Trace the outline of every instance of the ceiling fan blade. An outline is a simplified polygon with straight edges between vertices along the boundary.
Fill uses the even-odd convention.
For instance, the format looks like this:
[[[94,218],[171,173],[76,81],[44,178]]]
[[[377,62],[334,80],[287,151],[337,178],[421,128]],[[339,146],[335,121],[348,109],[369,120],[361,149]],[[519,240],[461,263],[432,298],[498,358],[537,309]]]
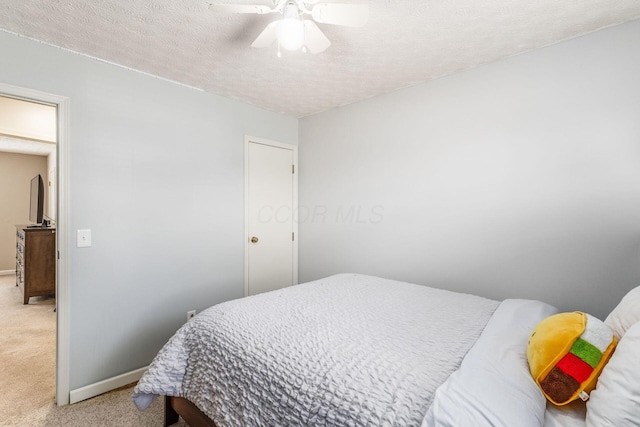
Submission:
[[[261,5],[255,5],[233,4],[219,4],[209,3],[209,9],[217,10],[222,12],[237,13],[247,13],[266,14],[272,12],[272,10],[269,6]]]
[[[277,36],[277,26],[280,21],[274,21],[267,25],[266,27],[254,41],[251,46],[255,48],[261,48],[266,47],[272,44],[276,40]]]
[[[319,53],[327,49],[331,45],[330,41],[312,20],[304,20],[305,40],[305,44],[308,50],[313,54]]]
[[[312,10],[312,17],[316,22],[337,25],[356,27],[361,27],[367,22],[369,15],[369,10],[368,5],[362,4],[349,4],[327,3],[321,3],[314,6]]]

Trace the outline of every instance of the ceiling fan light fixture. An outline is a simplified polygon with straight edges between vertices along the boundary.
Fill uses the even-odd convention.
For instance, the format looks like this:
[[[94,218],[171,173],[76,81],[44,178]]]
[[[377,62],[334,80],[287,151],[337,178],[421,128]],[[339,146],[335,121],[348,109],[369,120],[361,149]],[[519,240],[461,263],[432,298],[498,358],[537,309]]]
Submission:
[[[298,19],[283,18],[278,24],[277,35],[279,44],[285,49],[293,51],[298,50],[304,45],[305,38],[304,37],[304,25],[302,20]]]
[[[332,44],[316,23],[353,27],[360,27],[366,24],[369,14],[368,4],[335,3],[331,0],[328,4],[318,0],[273,0],[273,8],[263,5],[229,4],[210,4],[210,8],[237,13],[254,13],[258,14],[277,13],[282,15],[282,19],[273,21],[266,26],[253,42],[251,46],[255,48],[262,48],[272,45],[273,41],[278,41],[278,57],[281,57],[280,48],[295,51],[302,49],[303,53],[309,52],[314,55],[324,51]]]
[[[280,45],[285,49],[293,51],[298,50],[303,47],[305,40],[305,35],[304,24],[299,15],[299,11],[296,5],[292,3],[288,3],[285,9],[283,19],[279,21],[277,29],[277,38]]]

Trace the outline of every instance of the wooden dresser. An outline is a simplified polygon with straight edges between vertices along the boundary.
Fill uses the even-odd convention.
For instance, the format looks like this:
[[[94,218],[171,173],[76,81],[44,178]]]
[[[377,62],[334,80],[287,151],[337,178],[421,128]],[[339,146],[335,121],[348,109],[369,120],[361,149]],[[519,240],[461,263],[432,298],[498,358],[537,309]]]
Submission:
[[[24,297],[24,304],[28,304],[31,296],[55,295],[56,275],[56,229],[51,227],[31,227],[24,225],[18,225],[16,237],[16,285],[22,289]]]

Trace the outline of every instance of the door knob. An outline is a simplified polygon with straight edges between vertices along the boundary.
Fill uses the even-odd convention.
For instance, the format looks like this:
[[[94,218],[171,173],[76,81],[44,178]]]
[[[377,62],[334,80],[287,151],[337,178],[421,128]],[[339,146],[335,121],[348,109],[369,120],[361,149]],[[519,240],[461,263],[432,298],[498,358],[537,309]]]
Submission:
[[[259,241],[258,237],[254,236],[253,237],[252,236],[250,240],[251,242],[252,243],[257,243]]]

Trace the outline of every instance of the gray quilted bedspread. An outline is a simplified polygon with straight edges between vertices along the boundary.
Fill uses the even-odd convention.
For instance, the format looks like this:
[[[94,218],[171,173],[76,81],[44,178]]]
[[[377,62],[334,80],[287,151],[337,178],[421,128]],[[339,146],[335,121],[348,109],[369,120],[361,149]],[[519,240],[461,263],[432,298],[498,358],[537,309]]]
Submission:
[[[499,303],[485,298],[357,274],[342,274],[281,290],[219,304],[204,311],[184,325],[160,351],[135,389],[133,399],[139,409],[145,409],[158,394],[187,397],[220,426],[405,426],[420,425],[432,401],[435,390],[460,364],[464,356],[477,339]]]

